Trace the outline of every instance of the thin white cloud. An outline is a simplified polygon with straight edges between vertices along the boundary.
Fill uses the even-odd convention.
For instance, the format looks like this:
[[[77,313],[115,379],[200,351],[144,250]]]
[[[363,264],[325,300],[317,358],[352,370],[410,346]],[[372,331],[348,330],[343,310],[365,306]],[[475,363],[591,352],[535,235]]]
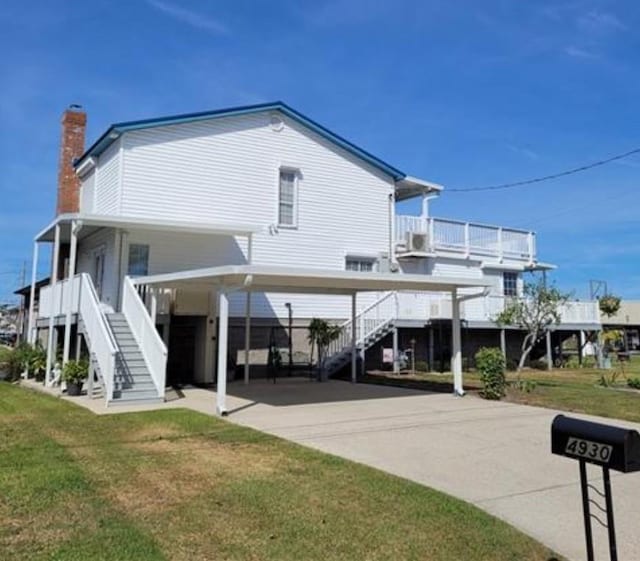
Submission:
[[[525,157],[531,160],[535,160],[539,159],[539,154],[531,149],[524,146],[520,146],[512,144],[507,144],[507,148],[514,153]]]
[[[598,32],[622,31],[627,29],[627,26],[618,18],[613,14],[597,10],[593,10],[582,15],[578,19],[578,26],[585,31]]]
[[[584,59],[595,60],[600,58],[599,55],[591,51],[571,45],[564,49],[565,54],[571,57]]]
[[[210,17],[186,8],[161,0],[146,0],[147,4],[166,15],[175,19],[192,27],[220,35],[228,34],[229,32],[226,26],[220,22]]]

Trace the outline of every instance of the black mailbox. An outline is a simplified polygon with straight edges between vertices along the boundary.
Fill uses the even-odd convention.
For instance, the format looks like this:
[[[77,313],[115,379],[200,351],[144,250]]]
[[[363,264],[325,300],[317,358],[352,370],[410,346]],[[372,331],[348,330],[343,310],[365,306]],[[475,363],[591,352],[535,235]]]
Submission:
[[[551,431],[552,453],[595,464],[614,470],[627,473],[628,472],[640,471],[640,435],[637,431],[558,415],[553,421]]]

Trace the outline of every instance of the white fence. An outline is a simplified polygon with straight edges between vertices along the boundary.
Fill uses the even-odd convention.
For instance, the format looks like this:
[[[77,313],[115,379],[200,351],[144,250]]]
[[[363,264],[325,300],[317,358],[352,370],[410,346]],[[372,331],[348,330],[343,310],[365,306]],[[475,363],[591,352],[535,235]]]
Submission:
[[[397,244],[404,244],[411,233],[421,233],[427,235],[427,249],[433,253],[437,250],[481,255],[522,259],[532,262],[536,259],[535,233],[528,231],[440,218],[400,215],[396,215],[395,238]]]
[[[157,330],[154,322],[151,318],[145,305],[139,295],[136,287],[129,277],[125,277],[123,284],[122,303],[122,312],[126,318],[136,341],[144,358],[151,377],[158,392],[159,397],[164,398],[165,392],[165,378],[167,358],[167,349]]]

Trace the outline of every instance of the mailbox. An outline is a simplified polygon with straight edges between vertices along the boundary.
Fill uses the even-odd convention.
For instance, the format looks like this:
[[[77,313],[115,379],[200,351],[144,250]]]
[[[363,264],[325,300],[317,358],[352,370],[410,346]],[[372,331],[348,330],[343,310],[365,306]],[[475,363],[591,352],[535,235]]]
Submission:
[[[552,422],[551,433],[552,453],[595,464],[620,472],[629,472],[640,471],[640,435],[637,431],[558,415]]]

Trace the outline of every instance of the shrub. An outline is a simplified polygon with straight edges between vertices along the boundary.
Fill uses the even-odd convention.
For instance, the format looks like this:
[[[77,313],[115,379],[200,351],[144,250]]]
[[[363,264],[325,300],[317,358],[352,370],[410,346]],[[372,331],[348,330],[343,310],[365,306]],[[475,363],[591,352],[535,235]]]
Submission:
[[[545,361],[541,360],[532,360],[529,365],[531,369],[542,370],[547,370],[547,364]]]
[[[68,383],[76,384],[80,384],[87,378],[89,365],[87,361],[82,359],[80,360],[70,360],[64,365],[62,373],[62,380]]]
[[[485,399],[498,400],[502,398],[505,394],[505,387],[506,383],[505,376],[505,361],[501,349],[497,348],[489,348],[483,347],[475,354],[475,360],[476,366],[480,373],[481,380],[483,385],[482,395]]]
[[[629,378],[627,381],[627,385],[631,388],[640,390],[640,377],[636,377],[634,378]]]
[[[415,368],[417,372],[429,372],[429,367],[426,361],[416,361],[415,364]]]
[[[574,356],[571,356],[567,361],[565,365],[566,368],[571,369],[579,369],[580,367],[580,362],[578,357]]]

